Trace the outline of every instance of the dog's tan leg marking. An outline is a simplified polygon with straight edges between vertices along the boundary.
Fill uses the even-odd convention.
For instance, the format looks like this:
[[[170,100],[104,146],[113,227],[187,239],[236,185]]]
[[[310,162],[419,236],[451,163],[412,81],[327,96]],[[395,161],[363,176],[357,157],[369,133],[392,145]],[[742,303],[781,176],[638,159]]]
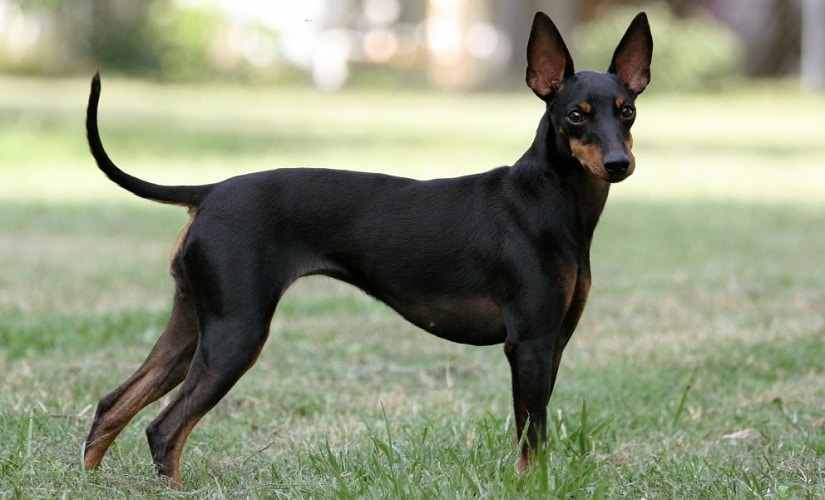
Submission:
[[[171,264],[179,254],[188,234],[197,212],[197,207],[190,207],[188,211],[189,218],[180,231],[170,251],[170,274],[175,274],[172,270]]]
[[[188,370],[198,339],[197,325],[193,308],[187,296],[178,289],[170,319],[165,330],[143,363],[135,373],[116,389],[99,402],[93,424],[85,444],[85,469],[95,469],[100,463],[108,448],[121,431],[142,408],[166,394],[183,380]]]

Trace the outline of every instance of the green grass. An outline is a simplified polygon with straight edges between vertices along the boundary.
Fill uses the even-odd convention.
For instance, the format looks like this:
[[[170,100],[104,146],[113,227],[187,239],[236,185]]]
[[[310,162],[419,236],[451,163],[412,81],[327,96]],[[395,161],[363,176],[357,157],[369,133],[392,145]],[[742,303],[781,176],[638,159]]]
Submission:
[[[543,462],[523,476],[515,472],[508,367],[500,347],[476,348],[451,344],[423,334],[362,293],[327,279],[306,279],[290,290],[278,311],[268,343],[258,363],[193,432],[183,456],[184,497],[543,498],[819,498],[825,495],[825,218],[823,97],[771,86],[718,95],[679,97],[652,94],[640,97],[636,136],[637,174],[614,188],[593,245],[594,287],[582,323],[567,350],[550,408],[552,438]],[[164,402],[149,406],[121,435],[96,473],[81,471],[81,448],[97,401],[136,369],[165,323],[172,287],[166,273],[168,251],[185,217],[184,211],[136,200],[107,182],[88,159],[82,128],[86,81],[0,80],[0,375],[0,497],[172,496],[154,476],[143,432]],[[159,182],[205,182],[246,171],[279,166],[308,165],[390,172],[418,177],[448,176],[513,162],[530,143],[542,106],[530,95],[469,95],[355,92],[327,95],[292,89],[221,87],[165,87],[105,79],[100,118],[104,141],[115,159],[132,172]]]

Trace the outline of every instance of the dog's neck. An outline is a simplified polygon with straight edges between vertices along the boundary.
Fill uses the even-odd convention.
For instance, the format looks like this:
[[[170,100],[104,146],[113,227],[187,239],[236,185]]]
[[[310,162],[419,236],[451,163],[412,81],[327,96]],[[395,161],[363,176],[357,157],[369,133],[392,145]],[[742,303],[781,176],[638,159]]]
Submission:
[[[578,220],[576,221],[584,232],[588,245],[606,202],[610,186],[608,182],[593,176],[573,157],[560,151],[558,147],[558,132],[552,127],[549,116],[546,112],[540,121],[533,143],[513,167],[536,180],[538,176],[546,182],[539,182],[558,192],[558,195],[569,197],[574,200]]]

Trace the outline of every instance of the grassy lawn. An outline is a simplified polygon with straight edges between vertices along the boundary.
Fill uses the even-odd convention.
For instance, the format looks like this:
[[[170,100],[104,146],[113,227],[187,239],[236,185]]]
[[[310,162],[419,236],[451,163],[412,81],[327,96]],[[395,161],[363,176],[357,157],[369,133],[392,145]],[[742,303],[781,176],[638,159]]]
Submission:
[[[637,169],[632,178],[614,187],[593,246],[594,286],[588,308],[567,352],[550,406],[552,442],[544,463],[521,476],[514,469],[509,369],[500,347],[477,348],[455,345],[423,334],[362,293],[327,279],[306,279],[291,289],[277,312],[268,344],[258,363],[194,431],[183,453],[185,492],[195,497],[492,498],[523,497],[720,498],[737,497],[822,498],[825,494],[825,121],[825,96],[800,93],[786,86],[702,96],[642,95],[635,132]],[[143,430],[163,406],[163,400],[139,414],[110,450],[101,470],[87,474],[81,468],[82,445],[98,399],[133,373],[167,320],[172,288],[166,273],[168,251],[185,217],[184,211],[135,199],[103,178],[87,153],[82,125],[88,82],[0,79],[0,450],[0,497],[68,497],[159,496],[169,494],[154,475]],[[202,183],[255,169],[305,165],[386,172],[422,178],[458,175],[511,163],[529,146],[542,109],[528,90],[512,96],[350,92],[330,95],[295,89],[161,86],[105,78],[100,117],[103,140],[113,158],[133,174],[162,183]]]

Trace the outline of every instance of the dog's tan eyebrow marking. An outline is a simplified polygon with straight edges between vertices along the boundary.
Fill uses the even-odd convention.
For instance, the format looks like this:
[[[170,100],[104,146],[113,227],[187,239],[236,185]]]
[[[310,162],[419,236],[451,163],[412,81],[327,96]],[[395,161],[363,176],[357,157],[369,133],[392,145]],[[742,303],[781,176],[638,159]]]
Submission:
[[[592,107],[590,103],[585,101],[578,104],[579,109],[585,113],[591,113],[592,109]]]
[[[616,97],[615,101],[615,105],[617,109],[620,109],[625,103],[625,101],[624,97],[618,96],[620,97]]]

